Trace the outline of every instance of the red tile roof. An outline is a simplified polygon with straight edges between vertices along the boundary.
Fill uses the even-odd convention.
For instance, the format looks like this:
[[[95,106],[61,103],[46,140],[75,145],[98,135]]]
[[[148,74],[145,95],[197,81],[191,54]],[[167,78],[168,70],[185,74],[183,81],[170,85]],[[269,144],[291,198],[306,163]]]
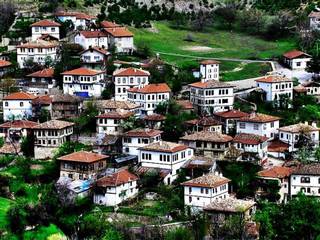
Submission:
[[[268,152],[284,152],[288,151],[289,147],[289,144],[283,142],[277,139],[274,139],[269,142],[268,148]]]
[[[86,68],[82,67],[80,68],[75,69],[68,71],[66,71],[60,74],[65,75],[70,75],[87,76],[92,76],[97,75],[105,72],[101,71],[99,71]]]
[[[204,60],[200,62],[200,64],[205,65],[220,64],[220,62],[215,60],[210,59],[208,60]]]
[[[75,15],[77,19],[82,19],[91,20],[96,18],[97,17],[93,16],[83,13],[79,12],[77,13],[75,14],[77,15]]]
[[[80,152],[75,152],[58,158],[58,160],[63,161],[68,161],[86,163],[91,163],[96,162],[101,160],[105,160],[109,157],[107,155],[103,155],[91,152],[83,151],[78,151]]]
[[[202,176],[185,182],[180,185],[194,187],[207,187],[214,188],[219,186],[224,185],[231,181],[230,179],[224,177],[218,176],[212,173],[210,173]]]
[[[287,82],[291,82],[293,81],[288,78],[281,76],[269,75],[271,76],[265,76],[255,80],[256,82],[271,83]]]
[[[298,58],[302,56],[305,56],[310,57],[310,55],[308,55],[308,54],[298,50],[293,50],[288,52],[287,52],[283,54],[284,57],[290,59]]]
[[[147,71],[140,69],[134,68],[130,67],[132,68],[125,68],[114,71],[113,76],[150,76],[150,73]]]
[[[138,180],[138,177],[135,175],[131,173],[126,169],[121,169],[123,170],[119,170],[119,171],[101,178],[96,181],[97,186],[101,187],[118,186],[122,185],[123,184]]]
[[[0,60],[0,68],[5,67],[11,66],[13,64],[11,62],[3,60]]]
[[[133,37],[133,33],[128,30],[127,28],[123,27],[115,27],[111,28],[104,28],[104,31],[108,33],[108,34],[113,36],[114,37]]]
[[[194,109],[193,104],[188,100],[176,100],[176,103],[181,106],[183,110],[190,110]]]
[[[320,12],[317,12],[313,11],[307,16],[310,18],[320,18]]]
[[[89,51],[93,52],[91,51],[96,51],[102,54],[106,55],[110,55],[110,52],[109,52],[105,49],[98,47],[93,47],[89,48],[81,52],[80,54],[82,54]]]
[[[169,153],[174,153],[188,149],[188,146],[181,144],[174,143],[172,142],[161,141],[159,142],[155,142],[140,148],[138,149],[142,150],[147,151],[164,152]]]
[[[97,18],[95,16],[91,16],[87,14],[79,12],[70,12],[60,11],[55,13],[55,16],[73,16],[79,19],[85,19],[89,20]]]
[[[289,177],[291,173],[293,170],[292,168],[280,166],[274,166],[272,168],[260,171],[257,173],[259,177],[272,178],[277,178],[279,179]]]
[[[217,120],[212,117],[199,117],[201,118],[186,121],[185,123],[191,125],[208,126],[212,126],[221,125],[221,123]]]
[[[239,121],[242,122],[247,122],[264,123],[276,121],[278,121],[281,119],[278,117],[269,115],[260,113],[252,113],[245,117],[240,118]]]
[[[32,104],[35,105],[50,105],[52,102],[52,98],[48,95],[42,95],[44,96],[39,96],[36,98],[32,100]]]
[[[54,74],[54,69],[52,68],[48,68],[41,70],[30,74],[28,75],[27,76],[27,77],[31,77],[46,78],[52,78]]]
[[[41,20],[30,25],[33,27],[37,26],[42,27],[59,27],[62,25],[58,23],[50,20],[44,19],[45,20]]]
[[[74,126],[75,124],[71,122],[59,120],[49,120],[51,121],[44,122],[33,127],[33,129],[61,129]]]
[[[305,86],[301,85],[297,85],[299,86],[295,86],[293,89],[293,91],[297,92],[298,93],[303,93],[308,91],[308,90]]]
[[[47,41],[39,39],[36,39],[38,40],[28,42],[17,46],[17,48],[54,48],[58,46],[59,44],[59,42],[57,41]]]
[[[233,142],[238,143],[254,145],[258,145],[259,144],[267,141],[268,139],[267,137],[263,136],[261,136],[253,134],[243,133],[239,133],[241,134],[238,134],[234,137]]]
[[[162,131],[151,129],[133,129],[135,130],[131,130],[125,133],[124,134],[125,137],[144,137],[148,138],[149,137],[153,137],[161,135]]]
[[[94,38],[103,37],[107,37],[107,34],[105,32],[101,31],[80,31],[80,34],[84,36],[86,38]]]
[[[131,88],[127,90],[128,92],[143,93],[164,93],[171,92],[171,90],[167,84],[165,83],[155,83],[153,84],[149,84],[145,86],[144,87],[139,89],[140,88]]]
[[[124,119],[129,118],[129,117],[134,115],[134,113],[132,112],[126,112],[112,111],[110,112],[109,112],[96,116],[96,118],[100,118],[113,119]]]
[[[218,116],[219,116],[219,117],[227,119],[232,118],[240,118],[248,116],[250,114],[237,110],[227,110],[229,111],[220,112],[216,112],[212,114]]]
[[[39,124],[36,122],[25,120],[14,120],[16,121],[12,121],[6,122],[0,125],[0,128],[16,128],[29,129]]]
[[[207,80],[209,81],[202,82],[202,81],[189,84],[189,86],[199,88],[206,88],[210,89],[215,88],[232,88],[236,86],[230,84],[214,80]]]
[[[4,100],[32,100],[36,98],[36,96],[35,95],[24,92],[17,92],[10,94],[7,96],[2,99]]]
[[[163,121],[167,118],[163,115],[159,114],[151,114],[153,115],[148,115],[144,116],[144,120],[151,121]]]
[[[207,142],[211,142],[226,143],[231,142],[233,138],[231,136],[227,135],[218,132],[200,131],[202,132],[197,132],[181,137],[180,140],[190,142],[202,141]]]
[[[103,21],[100,23],[101,27],[106,28],[110,28],[119,27],[121,26],[113,22],[109,21]]]

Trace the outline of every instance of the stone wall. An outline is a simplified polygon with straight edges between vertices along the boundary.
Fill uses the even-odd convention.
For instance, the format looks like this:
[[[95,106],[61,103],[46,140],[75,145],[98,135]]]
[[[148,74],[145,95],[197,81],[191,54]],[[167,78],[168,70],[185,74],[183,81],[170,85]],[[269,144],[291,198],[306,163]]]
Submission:
[[[51,158],[55,155],[54,154],[57,150],[57,148],[47,147],[45,147],[35,146],[34,151],[35,159],[46,159]]]

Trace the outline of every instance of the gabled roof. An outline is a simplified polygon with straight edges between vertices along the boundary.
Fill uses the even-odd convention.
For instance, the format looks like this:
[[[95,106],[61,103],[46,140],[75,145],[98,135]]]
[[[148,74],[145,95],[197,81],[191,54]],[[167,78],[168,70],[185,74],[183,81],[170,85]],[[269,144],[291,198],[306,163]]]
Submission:
[[[181,185],[185,186],[196,187],[206,187],[213,188],[226,184],[231,181],[230,179],[220,176],[216,175],[212,173],[210,173],[200,177],[187,181],[181,184]]]
[[[307,16],[310,18],[320,18],[320,12],[313,11]]]
[[[13,64],[11,62],[4,60],[0,60],[0,68],[5,67],[11,66]]]
[[[145,94],[152,93],[164,93],[171,92],[171,90],[167,84],[165,83],[153,83],[155,84],[150,84],[146,85],[142,88],[131,88],[127,89],[128,92],[141,93],[147,93]]]
[[[277,139],[274,139],[270,141],[268,147],[268,152],[284,152],[288,151],[290,145],[281,141]]]
[[[120,25],[114,22],[108,21],[103,21],[101,22],[100,23],[101,27],[104,28],[109,28],[120,27]]]
[[[133,33],[129,31],[126,27],[114,27],[110,28],[104,28],[104,31],[108,33],[110,35],[114,37],[133,37]]]
[[[85,13],[77,12],[75,16],[76,16],[77,19],[81,19],[90,20],[97,18],[94,16],[92,16]]]
[[[167,118],[163,115],[159,114],[150,114],[152,115],[148,115],[144,116],[144,117],[143,119],[147,121],[163,121]]]
[[[57,41],[47,41],[39,39],[38,39],[34,41],[30,41],[17,46],[17,48],[53,48],[58,46],[59,44],[59,42]]]
[[[54,69],[52,68],[47,68],[36,72],[30,73],[32,74],[27,75],[27,77],[31,77],[46,78],[52,78],[54,74]]]
[[[75,17],[79,19],[85,19],[89,20],[94,19],[97,17],[91,16],[89,15],[84,13],[78,12],[71,12],[59,11],[55,13],[55,16],[71,16]]]
[[[255,80],[256,82],[271,83],[289,82],[292,82],[292,80],[288,78],[281,76],[272,75],[268,76],[265,76]]]
[[[227,135],[217,132],[203,131],[199,131],[201,132],[196,132],[192,134],[186,135],[180,138],[180,140],[185,141],[198,141],[211,142],[226,143],[232,141],[233,138],[231,136]]]
[[[174,153],[188,149],[188,146],[181,144],[174,143],[172,142],[161,141],[159,142],[152,143],[143,147],[139,148],[140,150],[149,151],[159,152]]]
[[[78,151],[80,152],[75,152],[58,158],[58,160],[63,161],[68,161],[86,163],[91,163],[96,162],[101,160],[105,160],[109,157],[107,155],[103,155],[91,152],[85,151]]]
[[[310,55],[304,52],[297,50],[294,50],[287,52],[283,54],[284,57],[290,59],[305,57],[311,57]]]
[[[82,67],[75,69],[61,73],[63,75],[70,75],[87,76],[92,76],[97,75],[105,72],[101,71],[99,71],[95,70]]]
[[[119,69],[113,72],[113,76],[118,76],[116,77],[121,76],[150,76],[150,73],[147,71],[141,69],[135,68],[129,67],[131,68],[125,68]]]
[[[96,118],[100,118],[113,119],[125,119],[130,117],[134,115],[134,113],[133,112],[125,111],[112,111],[110,112],[104,113],[100,115],[96,116]]]
[[[80,31],[79,33],[85,37],[86,38],[94,38],[103,37],[107,37],[107,34],[103,31],[97,30],[99,31]]]
[[[190,110],[194,109],[193,104],[188,100],[176,100],[176,103],[181,106],[183,110]]]
[[[259,177],[271,178],[275,178],[279,179],[289,177],[291,173],[293,170],[292,168],[281,166],[274,166],[272,168],[260,171],[257,173]]]
[[[68,127],[74,126],[74,123],[60,120],[51,120],[37,125],[32,128],[34,129],[62,129]]]
[[[222,123],[221,123],[217,120],[212,117],[202,117],[195,119],[186,121],[185,123],[189,125],[193,125],[206,126],[211,126],[222,125]]]
[[[68,94],[53,94],[55,95],[51,95],[52,101],[54,103],[78,103],[82,101],[80,97]]]
[[[258,145],[259,144],[267,141],[268,139],[267,137],[254,134],[243,133],[239,133],[234,137],[233,142],[238,143],[254,145]]]
[[[200,64],[205,65],[220,64],[220,62],[212,59],[207,59],[209,60],[204,60],[200,62]]]
[[[144,137],[148,138],[151,137],[155,137],[161,135],[162,131],[158,130],[150,129],[134,129],[124,133],[125,138],[126,137]]]
[[[219,112],[214,112],[213,115],[219,116],[219,117],[227,119],[232,118],[241,118],[245,117],[249,115],[248,113],[237,110],[227,110],[229,111]]]
[[[298,85],[298,86],[293,87],[293,91],[299,93],[304,93],[308,91],[306,87],[302,85]]]
[[[221,88],[233,88],[236,86],[227,83],[214,80],[207,80],[209,81],[202,82],[202,81],[189,84],[189,86],[193,87],[206,89]]]
[[[115,110],[118,109],[129,110],[133,110],[139,108],[140,106],[134,103],[127,101],[118,101],[109,99],[107,100],[98,100],[94,103],[96,104],[98,108],[103,109],[111,109]]]
[[[33,99],[32,104],[35,105],[50,105],[52,102],[52,98],[48,95],[44,95],[40,96],[36,97],[38,98]]]
[[[311,125],[306,124],[302,123],[298,123],[291,125],[282,127],[278,129],[280,131],[294,133],[304,132],[319,131],[320,129]]]
[[[251,200],[247,200],[239,199],[231,197],[229,197],[225,199],[220,199],[211,202],[206,206],[204,208],[205,211],[221,212],[234,213],[243,213],[250,209],[251,208],[256,204],[255,202]]]
[[[260,113],[252,113],[245,117],[240,118],[238,121],[243,122],[247,122],[264,123],[276,121],[278,121],[281,119],[278,117],[269,115]]]
[[[91,47],[85,50],[80,53],[81,54],[85,53],[89,51],[93,52],[94,51],[98,52],[104,55],[110,55],[110,51],[109,53],[106,49],[99,47],[93,46],[95,47]]]
[[[108,175],[97,180],[96,183],[98,187],[107,187],[112,186],[114,187],[119,186],[123,184],[138,180],[138,177],[135,175],[131,173],[126,169],[122,169],[110,175]]]
[[[320,87],[320,83],[318,82],[313,81],[309,80],[311,81],[307,81],[301,84],[303,87]]]
[[[29,129],[39,124],[36,122],[25,120],[15,120],[13,121],[9,121],[4,123],[0,125],[0,128],[16,128]]]
[[[35,26],[40,27],[59,27],[62,25],[58,23],[50,20],[44,19],[45,20],[41,20],[32,24],[31,23],[31,27],[37,27]]]
[[[293,170],[292,174],[305,175],[315,175],[320,176],[320,163],[310,163],[312,164],[300,165]]]
[[[2,99],[4,100],[32,100],[36,98],[36,96],[35,95],[24,92],[14,92],[16,93],[12,93],[7,96]]]

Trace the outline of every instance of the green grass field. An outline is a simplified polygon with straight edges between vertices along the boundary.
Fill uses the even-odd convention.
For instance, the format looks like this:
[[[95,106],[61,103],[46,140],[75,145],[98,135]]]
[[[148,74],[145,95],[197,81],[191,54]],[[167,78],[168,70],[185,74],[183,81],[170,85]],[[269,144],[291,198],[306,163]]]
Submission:
[[[61,231],[56,225],[52,224],[50,224],[50,225],[46,227],[44,226],[38,227],[37,229],[30,231],[25,232],[23,238],[25,240],[44,239],[63,239],[64,235]]]
[[[0,230],[2,229],[6,229],[7,223],[6,214],[9,209],[10,205],[12,201],[6,198],[0,197]]]
[[[286,39],[275,41],[267,41],[258,37],[248,35],[237,32],[218,30],[214,28],[209,28],[205,32],[194,32],[186,30],[179,30],[170,28],[169,23],[163,22],[153,22],[154,30],[146,29],[142,29],[130,28],[135,35],[134,40],[136,45],[143,43],[148,45],[154,53],[159,53],[161,58],[170,63],[182,67],[197,66],[197,61],[201,58],[224,58],[247,59],[268,59],[279,56],[285,52],[296,48],[296,43],[294,39]],[[260,63],[250,63],[243,67],[241,62],[221,61],[221,71],[228,71],[222,74],[222,79],[227,81],[255,77],[266,71],[266,67]],[[187,35],[192,36],[193,41],[186,41]],[[231,70],[241,68],[241,71],[230,72]],[[185,56],[167,55],[166,53],[170,54],[187,55]]]

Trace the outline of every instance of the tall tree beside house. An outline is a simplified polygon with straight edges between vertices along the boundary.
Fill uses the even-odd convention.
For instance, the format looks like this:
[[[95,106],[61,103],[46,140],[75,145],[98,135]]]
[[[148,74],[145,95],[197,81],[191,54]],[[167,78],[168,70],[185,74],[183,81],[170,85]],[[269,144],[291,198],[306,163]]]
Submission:
[[[310,60],[307,64],[307,71],[311,73],[313,73],[313,77],[315,81],[320,81],[320,51],[319,54],[314,54],[312,57],[311,62]]]
[[[1,1],[0,4],[0,13],[1,11],[0,18],[0,36],[7,32],[7,31],[10,26],[14,21],[15,16],[16,8],[13,2],[14,1]]]

